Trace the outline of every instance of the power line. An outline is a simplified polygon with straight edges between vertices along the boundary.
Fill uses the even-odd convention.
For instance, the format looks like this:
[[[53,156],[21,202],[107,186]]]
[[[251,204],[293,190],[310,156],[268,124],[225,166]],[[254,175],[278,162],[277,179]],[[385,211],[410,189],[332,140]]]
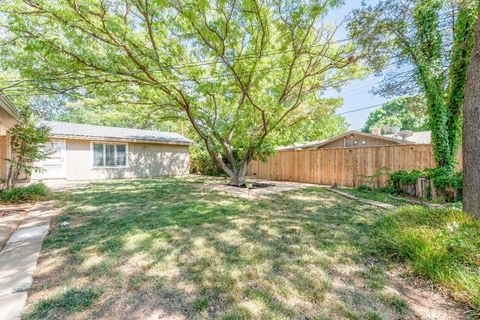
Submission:
[[[157,70],[152,70],[152,72],[160,71],[170,69],[180,69],[201,66],[224,63],[224,61],[214,60],[208,61],[200,61],[188,64],[182,64],[157,68]],[[319,47],[325,46],[331,44],[335,44],[350,41],[355,41],[365,37],[345,38],[336,40],[325,38],[326,43],[318,44],[304,47],[303,50]],[[279,50],[267,52],[263,54],[260,58],[273,55],[289,52],[294,52],[298,49],[286,49],[284,50]],[[257,54],[252,54],[234,58],[231,62],[259,58]],[[40,81],[36,79],[25,79],[23,80],[9,80],[6,82],[15,82],[22,81],[26,82],[31,81]],[[120,74],[108,74],[104,75],[90,76],[86,76],[83,78],[89,78],[105,76],[115,76]],[[51,79],[42,79],[41,81],[55,81],[62,80],[59,78],[55,78]],[[438,14],[438,17],[433,16],[428,19],[439,19],[443,16]],[[65,78],[64,80],[75,79],[73,78]],[[144,71],[136,71],[140,73]],[[80,79],[84,77],[78,78]]]
[[[26,82],[54,81],[90,79],[114,76],[126,76],[123,74],[103,74],[101,75],[93,75],[68,78],[69,77],[61,78],[39,79],[9,80],[5,82],[17,82],[21,83]],[[189,64],[173,66],[167,66],[151,71],[154,72],[169,69],[178,69],[222,63],[225,61],[216,61],[201,61]],[[267,56],[279,54],[287,52],[294,52],[296,49],[288,49],[284,50],[278,50],[265,53],[260,57],[255,54],[247,55],[232,59],[234,61],[259,58]],[[211,76],[194,79],[178,79],[177,82],[186,81],[194,81],[216,79],[230,77],[235,77],[231,74],[225,74],[223,75]],[[358,40],[358,38],[343,38],[345,39],[332,40],[331,43],[327,42],[326,43],[309,46],[302,49],[307,49],[316,47],[325,46],[342,42]],[[266,71],[286,69],[290,66],[285,67],[281,67],[268,70]],[[327,86],[335,86],[335,83],[331,83]],[[385,66],[387,67],[396,63],[394,62]],[[339,81],[338,84],[344,83],[346,81]],[[307,94],[315,90],[312,90],[303,94]],[[136,73],[140,73],[143,71],[136,71]],[[330,41],[330,40],[326,39],[324,40]],[[244,74],[248,74],[248,71]],[[243,75],[243,72],[239,75]],[[320,87],[321,89],[326,87]]]
[[[67,77],[39,79],[33,79],[17,80],[18,84],[9,86],[4,88],[0,88],[0,89],[5,90],[17,90],[23,88],[27,89],[26,85],[27,86],[34,86],[27,83],[24,85],[21,83],[26,82],[33,82],[52,81],[50,82],[65,80],[69,80],[96,79],[104,77],[113,76],[122,76],[120,75],[112,75],[104,74],[102,75],[82,76],[69,78]],[[236,76],[232,74],[223,74],[221,75],[215,75],[203,77],[195,78],[179,79],[174,81],[170,81],[162,82],[164,84],[175,84],[181,82],[197,82],[205,80],[213,80],[217,79],[232,78]],[[284,70],[288,70],[291,66],[280,66],[282,67],[268,68],[262,70],[256,71],[262,73],[273,71]],[[330,83],[329,82],[328,86],[334,86],[342,84],[347,81],[344,80]],[[353,84],[351,88],[358,86],[366,86],[366,82],[362,82],[357,84]],[[241,76],[246,75],[250,75],[250,71],[246,71],[237,74]],[[391,62],[384,67],[388,67],[397,63],[395,62]],[[9,80],[5,82],[12,82],[15,80]],[[303,93],[306,94],[311,92],[311,91]]]
[[[114,73],[109,74],[95,75],[76,77],[71,78],[67,77],[39,79],[27,79],[7,80],[6,83],[23,82],[56,81],[67,80],[77,80],[95,78],[119,76],[128,76],[128,74]],[[172,70],[204,66],[224,63],[224,61],[214,60],[208,61],[200,61],[188,64],[182,64],[157,68],[150,71],[151,72],[158,72],[170,69]],[[289,52],[295,52],[297,49],[287,49],[283,50],[279,50],[267,52],[260,57],[256,54],[252,54],[238,57],[233,59],[230,63],[243,60],[256,59]],[[330,39],[332,40],[324,39],[328,42],[325,43],[313,45],[302,48],[304,50],[319,47],[350,41],[355,41],[361,38],[356,37],[354,38],[347,38],[336,40]],[[213,76],[196,79],[180,79],[176,81],[196,81],[211,78],[232,76],[234,75],[225,75]],[[143,71],[139,70],[134,73],[142,73]]]
[[[224,61],[214,60],[208,61],[200,61],[188,64],[182,64],[162,67],[151,70],[150,72],[157,72],[172,69],[172,70],[196,67],[210,65],[219,64],[224,63]],[[122,76],[122,74],[107,74],[99,75],[85,76],[74,78],[57,78],[35,79],[27,79],[7,80],[6,83],[17,82],[27,82],[48,81],[71,80],[78,80],[83,79],[103,77],[114,76]],[[253,59],[257,59],[274,55],[290,52],[294,52],[299,49],[286,49],[284,50],[280,50],[272,51],[264,53],[260,57],[256,54],[251,54],[242,56],[232,59],[232,61],[226,61],[231,63],[237,61]],[[328,42],[309,46],[302,48],[302,50],[305,50],[313,48],[326,46],[347,41],[354,40],[352,39],[347,38],[343,39],[337,40],[332,40],[324,39]],[[181,79],[178,81],[187,81],[191,79]],[[143,73],[140,70],[135,73]]]
[[[348,111],[340,113],[337,114],[339,115],[343,115],[360,111],[365,110],[366,110],[382,106],[385,104],[383,103],[379,104],[378,104],[366,107],[361,108]]]
[[[344,84],[352,80],[343,80],[331,81],[332,79],[324,81],[326,82],[321,85],[315,86],[308,90],[300,94],[302,96],[322,90],[335,87]],[[364,90],[375,83],[377,79],[370,79],[370,80],[357,83],[349,86],[347,90],[342,92],[352,94],[350,93],[360,90]],[[189,79],[177,80],[180,81],[194,81],[221,78],[233,77],[233,74],[226,74],[224,75],[212,76],[195,79]],[[48,92],[34,95],[40,96],[69,94],[65,91],[70,91],[74,89],[62,89],[66,92]],[[8,93],[9,96],[18,96],[24,94],[24,91],[21,91],[22,87],[11,88],[17,90],[13,92]],[[268,71],[285,69],[287,67],[278,67],[263,71]],[[397,63],[398,62],[393,61],[385,66],[387,68]],[[248,72],[239,74],[241,75],[248,74]],[[173,83],[172,81],[167,84]],[[29,89],[24,87],[22,88]]]

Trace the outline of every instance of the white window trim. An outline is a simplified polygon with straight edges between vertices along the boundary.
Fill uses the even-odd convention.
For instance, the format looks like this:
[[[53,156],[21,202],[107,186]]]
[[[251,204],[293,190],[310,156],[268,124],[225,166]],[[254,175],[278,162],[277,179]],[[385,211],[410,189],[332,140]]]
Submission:
[[[90,151],[91,155],[90,160],[90,168],[93,169],[118,169],[127,168],[129,163],[129,159],[128,152],[129,146],[127,142],[116,142],[96,141],[90,141]],[[94,144],[102,144],[103,146],[103,156],[104,164],[106,159],[105,154],[105,145],[125,145],[125,165],[123,166],[95,166],[94,163],[94,150],[93,148]],[[117,149],[116,147],[114,148],[115,154],[115,164],[117,161]]]

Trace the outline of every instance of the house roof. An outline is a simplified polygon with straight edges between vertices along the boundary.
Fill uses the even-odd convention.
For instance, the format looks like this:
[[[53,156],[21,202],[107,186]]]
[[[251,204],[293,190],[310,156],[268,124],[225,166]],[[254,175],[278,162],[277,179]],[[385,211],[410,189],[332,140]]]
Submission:
[[[187,145],[193,144],[194,142],[179,134],[171,132],[165,132],[150,130],[146,130],[127,128],[113,127],[71,123],[64,122],[44,121],[42,123],[50,128],[50,135],[53,137],[65,137],[79,139],[106,140],[125,141],[133,141],[150,142]]]
[[[370,133],[366,133],[354,130],[347,132],[343,134],[330,139],[316,142],[311,142],[304,144],[296,145],[287,147],[283,147],[276,149],[284,151],[288,150],[309,149],[316,149],[339,139],[341,139],[352,134],[380,139],[397,143],[399,144],[406,143],[406,141],[392,137],[390,137],[383,135],[375,135]]]
[[[418,132],[414,132],[413,135],[405,139],[405,141],[410,142],[412,142],[418,144],[431,144],[431,131],[422,131]],[[398,135],[389,134],[383,136],[402,140],[401,139]]]
[[[3,109],[14,118],[18,120],[19,114],[18,110],[17,110],[14,106],[8,99],[0,89],[0,107]]]
[[[314,141],[302,144],[294,144],[296,145],[278,147],[277,150],[279,151],[283,151],[301,149],[306,149],[312,147],[314,147],[325,142],[326,140],[320,140],[318,141]]]

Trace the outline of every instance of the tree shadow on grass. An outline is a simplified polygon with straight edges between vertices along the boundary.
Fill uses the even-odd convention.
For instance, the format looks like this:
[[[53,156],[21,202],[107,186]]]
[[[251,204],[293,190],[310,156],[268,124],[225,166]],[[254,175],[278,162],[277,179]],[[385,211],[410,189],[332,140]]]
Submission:
[[[95,287],[103,292],[87,308],[69,309],[60,304],[52,304],[42,310],[52,317],[139,319],[150,318],[174,319],[189,318],[357,318],[380,317],[405,319],[407,314],[399,314],[380,296],[379,291],[368,287],[361,274],[365,272],[366,232],[377,210],[338,197],[321,189],[312,188],[273,195],[264,200],[246,200],[223,195],[196,187],[195,182],[170,178],[151,180],[126,180],[97,183],[86,189],[62,195],[58,200],[64,212],[46,239],[24,318],[36,318],[34,311],[65,287],[86,290]],[[59,221],[69,221],[69,227],[59,227]]]

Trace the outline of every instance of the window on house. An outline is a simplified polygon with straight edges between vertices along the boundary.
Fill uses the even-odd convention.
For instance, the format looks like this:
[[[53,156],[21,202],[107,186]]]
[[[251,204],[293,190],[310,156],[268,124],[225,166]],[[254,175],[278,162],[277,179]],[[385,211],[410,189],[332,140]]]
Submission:
[[[93,143],[93,166],[98,167],[105,167],[126,166],[126,144],[111,144]]]
[[[102,144],[94,144],[93,147],[94,154],[94,158],[93,165],[96,166],[104,166],[104,151],[103,153],[104,145]]]
[[[44,150],[47,154],[47,158],[43,161],[43,165],[46,166],[61,166],[62,156],[62,142],[53,141],[49,142],[44,145]]]
[[[126,145],[116,145],[116,164],[119,166],[125,166],[126,164]]]
[[[107,145],[109,144],[105,145],[105,165],[108,166],[114,166],[115,164],[115,145]]]

